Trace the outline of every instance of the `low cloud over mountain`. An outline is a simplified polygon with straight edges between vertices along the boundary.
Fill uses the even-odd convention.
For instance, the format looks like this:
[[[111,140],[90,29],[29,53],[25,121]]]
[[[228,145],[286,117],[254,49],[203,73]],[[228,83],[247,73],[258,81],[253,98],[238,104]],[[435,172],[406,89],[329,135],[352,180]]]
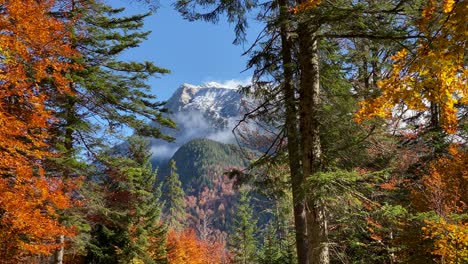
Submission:
[[[168,143],[157,139],[152,140],[153,163],[158,164],[171,158],[180,146],[194,138],[208,138],[223,143],[234,143],[235,139],[232,133],[232,129],[238,122],[242,118],[244,97],[236,90],[237,85],[247,84],[236,81],[228,81],[223,84],[215,82],[210,82],[203,85],[197,86],[189,84],[184,84],[176,90],[171,98],[167,101],[167,108],[173,113],[169,115],[176,123],[179,129],[170,131],[162,129],[164,133],[169,133],[175,137],[176,141],[172,143]]]

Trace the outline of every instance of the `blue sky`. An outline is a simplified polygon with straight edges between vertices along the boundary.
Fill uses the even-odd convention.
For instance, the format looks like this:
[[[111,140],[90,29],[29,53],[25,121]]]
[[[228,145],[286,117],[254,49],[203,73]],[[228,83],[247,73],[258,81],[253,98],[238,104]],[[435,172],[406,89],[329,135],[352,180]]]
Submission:
[[[126,53],[124,57],[135,60],[146,60],[154,62],[158,66],[170,69],[171,73],[158,78],[154,78],[149,82],[154,93],[158,96],[159,100],[167,100],[181,84],[188,83],[197,85],[212,81],[233,84],[246,81],[251,76],[251,72],[240,73],[245,69],[247,57],[240,55],[249,47],[248,43],[243,46],[236,46],[232,44],[234,37],[233,26],[223,21],[218,24],[214,24],[203,22],[191,22],[184,20],[173,8],[171,4],[174,1],[160,0],[160,7],[155,14],[145,20],[145,29],[152,31],[148,39],[138,48]],[[138,2],[119,0],[107,0],[113,7],[126,7],[128,13],[141,13],[147,11],[147,6]],[[254,39],[259,29],[258,25],[249,30],[248,39]]]

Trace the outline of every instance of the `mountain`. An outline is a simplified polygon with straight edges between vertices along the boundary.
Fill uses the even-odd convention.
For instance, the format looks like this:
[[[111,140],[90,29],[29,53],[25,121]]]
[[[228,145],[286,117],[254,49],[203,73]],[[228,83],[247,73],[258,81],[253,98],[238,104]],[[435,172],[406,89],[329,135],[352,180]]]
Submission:
[[[201,86],[196,86],[188,84],[183,84],[173,95],[167,102],[166,107],[174,113],[190,113],[195,112],[202,113],[204,117],[208,119],[212,125],[213,128],[223,129],[227,127],[231,118],[236,118],[240,115],[241,111],[240,105],[243,98],[241,94],[236,89],[221,87],[218,83],[210,82]]]
[[[178,127],[177,130],[170,130],[166,128],[162,128],[162,132],[170,134],[176,138],[175,142],[168,143],[158,139],[152,140],[152,163],[157,166],[167,162],[178,149],[184,144],[195,138],[206,138],[223,143],[235,143],[235,139],[233,134],[232,129],[243,116],[243,105],[248,101],[235,89],[222,87],[219,83],[211,82],[204,85],[197,86],[189,84],[183,84],[178,88],[167,102],[166,106],[171,113],[169,117],[175,121]]]
[[[251,156],[252,151],[242,149],[238,146],[233,144],[225,144],[204,138],[198,138],[190,141],[185,144],[178,149],[171,159],[175,160],[177,167],[179,176],[184,190],[197,192],[206,186],[211,187],[213,181],[218,177],[231,168],[243,168],[249,165],[249,161],[246,157]],[[169,175],[169,166],[166,164],[160,168],[160,175]]]

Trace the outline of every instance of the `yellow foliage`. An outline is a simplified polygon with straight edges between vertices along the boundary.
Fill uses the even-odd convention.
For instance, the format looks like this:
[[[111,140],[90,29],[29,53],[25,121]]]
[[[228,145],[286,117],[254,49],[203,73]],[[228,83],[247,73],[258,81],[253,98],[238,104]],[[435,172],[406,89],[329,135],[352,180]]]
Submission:
[[[432,239],[434,243],[434,247],[432,254],[439,256],[444,260],[444,263],[451,264],[457,264],[468,263],[468,223],[448,223],[443,219],[439,221],[427,221],[426,226],[422,228],[424,234],[426,239]]]
[[[426,37],[420,39],[418,48],[413,52],[404,49],[390,58],[394,62],[393,68],[389,76],[378,84],[382,94],[379,97],[362,102],[360,111],[356,114],[356,121],[360,122],[364,119],[375,117],[389,117],[395,105],[404,104],[409,108],[418,111],[429,111],[429,103],[436,103],[440,108],[440,124],[448,133],[454,133],[457,128],[457,110],[454,106],[459,104],[464,105],[468,103],[466,96],[468,92],[468,70],[465,64],[466,45],[468,37],[468,23],[466,23],[466,14],[468,14],[468,1],[457,1],[449,0],[439,1],[429,0],[427,6],[422,13],[424,20],[420,21],[419,28]],[[428,25],[436,20],[440,25],[440,30],[430,30]],[[434,14],[437,9],[442,10],[436,19]]]

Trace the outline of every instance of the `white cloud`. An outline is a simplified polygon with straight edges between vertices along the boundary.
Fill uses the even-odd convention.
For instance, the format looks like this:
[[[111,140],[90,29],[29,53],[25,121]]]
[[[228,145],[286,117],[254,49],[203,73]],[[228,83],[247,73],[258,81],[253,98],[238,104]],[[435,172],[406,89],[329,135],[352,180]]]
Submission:
[[[174,145],[170,145],[169,143],[165,143],[161,144],[153,145],[151,148],[152,157],[158,160],[166,160],[172,157],[174,153],[178,150],[178,146]]]
[[[203,86],[208,87],[217,87],[221,88],[238,89],[239,86],[243,86],[251,84],[251,77],[248,77],[244,79],[238,79],[222,80],[224,81],[217,80],[205,82]]]

